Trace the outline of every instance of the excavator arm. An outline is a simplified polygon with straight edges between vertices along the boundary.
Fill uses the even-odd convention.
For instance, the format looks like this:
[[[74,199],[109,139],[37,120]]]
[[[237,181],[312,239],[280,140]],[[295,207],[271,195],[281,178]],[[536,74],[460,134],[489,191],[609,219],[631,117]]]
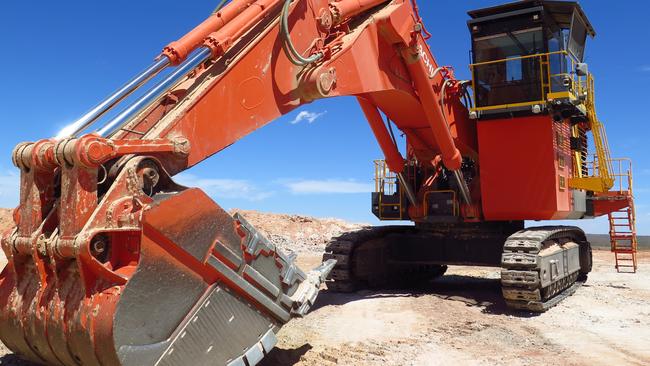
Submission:
[[[185,36],[167,46],[152,65],[54,138],[17,145],[12,158],[21,173],[20,205],[15,212],[16,228],[3,238],[2,245],[9,262],[0,277],[0,338],[10,349],[35,362],[60,365],[155,365],[202,364],[254,365],[274,347],[276,331],[293,317],[304,315],[314,303],[320,285],[335,264],[333,260],[306,274],[294,265],[293,258],[282,253],[239,215],[231,216],[199,190],[174,184],[172,176],[193,166],[295,108],[326,97],[356,96],[392,171],[399,175],[411,205],[411,217],[423,216],[424,191],[401,175],[411,161],[428,162],[433,172],[442,167],[453,173],[467,209],[475,208],[479,190],[467,183],[460,172],[464,157],[477,157],[476,133],[462,102],[465,83],[454,78],[452,69],[438,66],[426,43],[427,34],[413,0],[233,0]],[[402,156],[385,125],[384,116],[394,122],[407,137],[408,155]],[[108,121],[103,116],[158,75],[158,81]]]

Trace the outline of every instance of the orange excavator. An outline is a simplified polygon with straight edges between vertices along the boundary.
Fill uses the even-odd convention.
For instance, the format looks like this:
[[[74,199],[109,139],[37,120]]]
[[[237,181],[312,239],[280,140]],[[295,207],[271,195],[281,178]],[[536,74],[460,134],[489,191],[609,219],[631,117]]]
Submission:
[[[472,40],[472,80],[456,80],[452,68],[438,65],[426,42],[430,38],[414,0],[222,0],[214,13],[188,34],[164,48],[153,64],[53,138],[17,145],[12,160],[21,172],[20,203],[13,216],[17,227],[3,237],[2,246],[9,262],[0,276],[0,339],[10,349],[31,362],[55,365],[255,365],[275,346],[277,330],[293,317],[306,315],[325,281],[330,291],[351,291],[365,287],[403,286],[442,275],[449,264],[500,266],[504,300],[510,308],[543,312],[576,290],[591,270],[591,247],[584,233],[577,227],[549,226],[524,229],[524,220],[585,219],[609,214],[614,252],[634,256],[636,245],[630,173],[614,171],[602,124],[595,114],[593,78],[583,60],[586,39],[596,33],[576,2],[528,0],[470,12],[469,29]],[[355,95],[386,158],[375,162],[377,191],[372,193],[372,211],[381,220],[409,220],[415,225],[368,228],[344,235],[329,242],[322,266],[305,273],[240,215],[231,216],[200,190],[175,184],[173,176],[195,165],[284,114],[321,98]],[[394,128],[406,136],[405,155],[400,154]]]

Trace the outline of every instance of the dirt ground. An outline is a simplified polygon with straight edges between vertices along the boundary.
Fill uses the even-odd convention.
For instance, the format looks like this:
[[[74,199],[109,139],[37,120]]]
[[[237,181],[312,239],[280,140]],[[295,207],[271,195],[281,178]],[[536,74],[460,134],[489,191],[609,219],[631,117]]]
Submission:
[[[650,365],[650,252],[641,253],[641,266],[637,274],[617,274],[613,267],[611,252],[595,251],[595,265],[587,283],[572,296],[544,314],[539,315],[515,313],[507,310],[501,298],[498,278],[500,270],[489,268],[451,267],[445,276],[414,292],[375,292],[363,291],[347,295],[322,292],[316,308],[306,318],[295,320],[284,327],[279,333],[280,343],[263,365],[460,365]],[[316,264],[318,257],[302,256],[301,265],[308,266]]]
[[[544,314],[538,315],[511,312],[506,309],[500,294],[498,268],[451,267],[445,276],[413,291],[370,292],[362,291],[352,294],[321,293],[315,308],[307,317],[293,321],[280,330],[278,347],[262,362],[262,366],[298,365],[302,366],[329,365],[533,365],[544,364],[567,365],[650,365],[650,252],[640,252],[640,267],[637,274],[618,274],[613,267],[613,255],[605,251],[594,251],[594,269],[587,282],[572,296]],[[323,238],[358,227],[338,220],[322,220],[292,215],[271,215],[247,212],[246,216],[253,224],[276,236],[275,241],[289,248],[293,240],[303,242],[293,247],[299,255],[299,264],[307,270],[320,262]],[[30,365],[20,361],[0,345],[0,365],[25,366]]]

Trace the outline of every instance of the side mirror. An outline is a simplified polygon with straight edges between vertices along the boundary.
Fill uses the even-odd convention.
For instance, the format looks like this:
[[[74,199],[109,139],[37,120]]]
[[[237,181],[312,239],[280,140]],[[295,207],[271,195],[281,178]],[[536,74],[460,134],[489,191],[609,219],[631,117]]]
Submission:
[[[588,74],[588,64],[586,63],[577,63],[575,69],[576,74],[579,76],[587,76]]]

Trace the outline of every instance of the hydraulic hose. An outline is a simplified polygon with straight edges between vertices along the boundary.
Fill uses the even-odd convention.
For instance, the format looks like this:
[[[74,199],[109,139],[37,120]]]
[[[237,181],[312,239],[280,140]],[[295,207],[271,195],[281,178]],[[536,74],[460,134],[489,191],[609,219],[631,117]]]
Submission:
[[[216,7],[213,11],[213,14],[215,14],[219,12],[223,7],[228,0],[222,0]]]
[[[305,66],[317,61],[323,57],[323,53],[317,53],[311,56],[306,58],[299,53],[296,49],[291,39],[288,23],[289,9],[292,0],[285,0],[281,14],[281,20],[280,24],[281,28],[281,33],[284,39],[285,48],[284,48],[287,55],[291,62],[299,66]]]
[[[389,132],[393,142],[395,145],[396,146],[397,146],[397,142],[393,131],[392,125],[392,121],[388,118],[387,119],[387,123]]]

